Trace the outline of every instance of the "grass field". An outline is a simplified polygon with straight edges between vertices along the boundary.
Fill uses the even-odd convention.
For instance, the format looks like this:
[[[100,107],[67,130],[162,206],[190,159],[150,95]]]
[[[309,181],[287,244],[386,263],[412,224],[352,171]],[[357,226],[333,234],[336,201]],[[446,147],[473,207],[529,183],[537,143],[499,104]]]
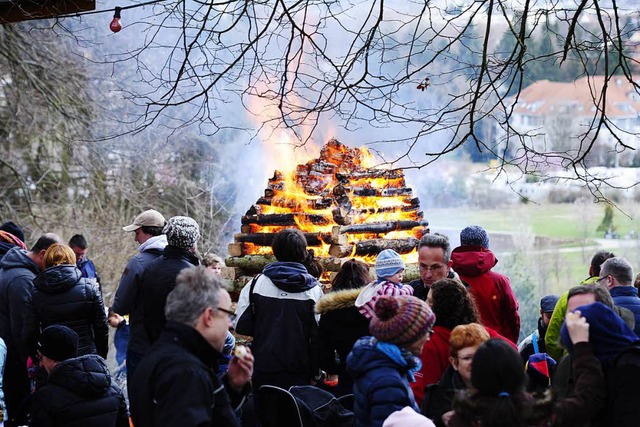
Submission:
[[[596,231],[604,216],[605,204],[581,203],[579,204],[547,204],[543,205],[529,204],[515,205],[508,208],[485,210],[479,210],[471,208],[425,209],[425,216],[429,222],[432,230],[445,229],[460,229],[469,224],[478,224],[493,232],[518,233],[530,233],[536,235],[559,238],[576,239],[584,239],[603,238],[602,234]],[[631,230],[640,231],[640,205],[636,204],[620,205],[614,212],[614,224],[621,236],[627,235]]]

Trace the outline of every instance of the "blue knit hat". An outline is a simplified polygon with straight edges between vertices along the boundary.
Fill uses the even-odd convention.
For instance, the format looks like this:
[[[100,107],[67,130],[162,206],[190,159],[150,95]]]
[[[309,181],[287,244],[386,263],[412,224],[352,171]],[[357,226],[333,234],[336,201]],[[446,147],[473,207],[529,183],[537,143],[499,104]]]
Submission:
[[[378,254],[376,261],[375,268],[378,279],[384,279],[394,275],[405,268],[404,262],[398,253],[391,249],[385,249]]]
[[[462,246],[480,246],[487,249],[489,248],[489,238],[485,230],[481,227],[476,225],[472,225],[465,228],[460,232],[460,242]]]

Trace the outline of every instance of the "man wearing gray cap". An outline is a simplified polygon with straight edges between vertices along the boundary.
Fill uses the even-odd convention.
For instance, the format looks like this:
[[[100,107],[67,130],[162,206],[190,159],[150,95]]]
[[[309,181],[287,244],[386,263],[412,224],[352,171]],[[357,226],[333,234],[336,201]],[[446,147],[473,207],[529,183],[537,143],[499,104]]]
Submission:
[[[131,329],[126,354],[127,373],[131,365],[137,363],[148,347],[148,339],[142,325],[142,314],[141,307],[134,305],[141,291],[141,282],[142,274],[146,266],[162,254],[167,244],[167,240],[163,232],[166,221],[162,214],[152,209],[140,213],[131,224],[122,228],[126,232],[135,232],[134,239],[139,245],[139,252],[129,260],[122,274],[109,315],[109,324],[113,327],[117,327],[121,329],[127,329],[122,316],[126,315],[130,316]],[[127,374],[128,381],[132,376]]]

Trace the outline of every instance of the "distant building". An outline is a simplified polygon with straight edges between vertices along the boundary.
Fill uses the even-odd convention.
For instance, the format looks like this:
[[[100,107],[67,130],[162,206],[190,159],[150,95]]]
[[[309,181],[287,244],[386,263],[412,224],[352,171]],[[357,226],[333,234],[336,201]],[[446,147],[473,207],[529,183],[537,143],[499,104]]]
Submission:
[[[602,89],[604,82],[604,76],[590,76],[567,83],[544,80],[533,83],[522,91],[518,97],[509,97],[504,104],[508,107],[514,105],[512,114],[509,121],[510,126],[525,137],[526,144],[531,148],[544,152],[558,151],[579,154],[581,137],[588,135],[586,141],[590,141],[595,133],[595,127],[603,108],[610,123],[623,143],[638,149],[638,139],[636,134],[640,132],[640,96],[625,76],[612,76],[607,83],[606,103],[601,98]],[[588,160],[589,166],[640,166],[640,156],[636,156],[634,150],[615,150],[616,140],[606,128],[602,127]],[[503,145],[506,156],[516,156],[522,147],[522,143],[511,137],[508,145]],[[502,135],[505,131],[500,129]]]

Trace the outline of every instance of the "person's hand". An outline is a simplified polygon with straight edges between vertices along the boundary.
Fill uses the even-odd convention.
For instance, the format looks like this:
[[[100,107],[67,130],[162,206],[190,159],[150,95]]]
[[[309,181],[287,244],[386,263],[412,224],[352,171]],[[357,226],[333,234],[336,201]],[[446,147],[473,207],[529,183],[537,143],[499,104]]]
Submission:
[[[447,412],[442,415],[442,420],[445,426],[448,426],[450,422],[453,415],[454,415],[454,411],[452,410]]]
[[[227,375],[230,386],[237,391],[241,391],[243,388],[251,379],[253,371],[254,359],[250,349],[247,346],[245,355],[241,358],[234,356],[231,360],[228,367]]]
[[[123,317],[118,314],[114,312],[110,314],[108,318],[108,322],[111,327],[117,328],[119,325],[124,319],[124,317]]]
[[[589,342],[589,325],[587,322],[586,318],[582,316],[579,310],[575,310],[577,311],[567,313],[565,320],[565,323],[571,340],[574,345],[580,342]]]

